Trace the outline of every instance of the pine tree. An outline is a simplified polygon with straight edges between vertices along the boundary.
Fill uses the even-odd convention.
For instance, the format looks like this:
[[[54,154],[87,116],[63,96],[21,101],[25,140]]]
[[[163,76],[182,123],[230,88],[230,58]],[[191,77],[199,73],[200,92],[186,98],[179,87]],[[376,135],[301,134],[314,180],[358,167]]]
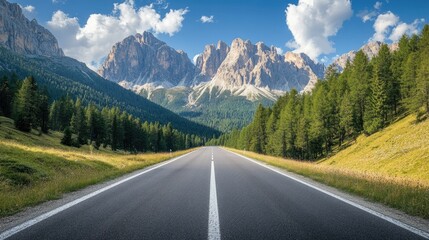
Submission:
[[[61,140],[61,144],[68,146],[71,146],[73,144],[72,137],[72,132],[70,128],[71,127],[66,127],[64,131],[64,134],[62,139]]]
[[[381,48],[378,56],[374,59],[375,63],[373,80],[371,86],[371,97],[369,105],[370,109],[366,112],[365,119],[364,127],[366,132],[370,134],[375,132],[382,128],[386,125],[388,118],[388,114],[389,100],[389,79],[391,75],[390,70],[390,53],[387,45],[383,44]]]
[[[87,126],[84,109],[83,107],[80,99],[77,99],[75,105],[75,111],[76,119],[76,123],[74,127],[77,135],[78,135],[78,140],[80,144],[85,144],[87,141],[88,136],[87,131]]]
[[[48,133],[49,129],[49,114],[50,116],[49,107],[49,101],[47,93],[47,91],[43,91],[45,92],[40,95],[39,96],[39,120],[39,124],[43,133]]]
[[[353,106],[351,102],[351,98],[350,98],[348,93],[347,92],[344,96],[340,106],[339,116],[340,118],[339,124],[340,128],[339,145],[341,146],[346,137],[351,136],[355,134],[354,129],[353,108]]]
[[[416,81],[417,77],[418,57],[418,53],[411,53],[406,60],[403,69],[401,87],[402,103],[408,112],[417,112],[419,105],[417,100],[416,102],[417,90],[417,83]]]
[[[49,121],[51,129],[56,130],[60,130],[61,125],[60,120],[60,115],[61,115],[59,103],[58,101],[54,101],[51,105],[50,110]]]
[[[420,39],[418,43],[418,47],[420,55],[420,61],[418,69],[417,68],[416,89],[415,105],[414,107],[418,113],[418,118],[422,117],[425,114],[429,113],[429,25],[425,25],[421,33]]]
[[[23,81],[22,85],[17,94],[16,101],[14,108],[14,113],[15,125],[18,129],[22,131],[29,132],[33,128],[37,128],[38,119],[37,121],[38,113],[37,85],[34,78],[30,76]]]
[[[251,141],[251,145],[250,147],[251,151],[254,151],[258,153],[264,153],[265,149],[264,148],[266,144],[265,126],[266,122],[264,110],[263,106],[260,103],[256,111],[253,121],[253,135]]]
[[[309,137],[309,130],[311,122],[311,95],[309,94],[304,94],[302,98],[302,108],[299,120],[298,121],[297,133],[296,142],[296,147],[300,150],[301,154],[300,158],[303,159],[310,158]]]
[[[0,115],[3,115],[7,117],[11,117],[12,111],[12,107],[13,93],[9,83],[8,77],[4,76],[0,83]]]
[[[429,50],[427,53],[421,56],[421,59],[420,66],[417,73],[416,94],[415,98],[416,100],[416,105],[415,109],[417,110],[419,119],[423,114],[428,114],[429,112]],[[423,108],[421,112],[420,108]]]
[[[364,52],[361,50],[356,53],[356,55],[353,64],[349,81],[350,91],[350,103],[353,107],[354,125],[354,132],[361,132],[363,129],[364,115],[369,101],[370,93],[370,72],[371,70],[369,64],[368,59]]]

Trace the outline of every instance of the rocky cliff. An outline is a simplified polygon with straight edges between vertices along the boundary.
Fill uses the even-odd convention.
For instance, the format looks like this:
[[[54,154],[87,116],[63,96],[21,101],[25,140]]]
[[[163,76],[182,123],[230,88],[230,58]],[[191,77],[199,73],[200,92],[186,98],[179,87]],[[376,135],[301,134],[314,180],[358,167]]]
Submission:
[[[207,45],[202,53],[197,57],[195,67],[184,52],[175,50],[156,38],[151,33],[145,32],[141,35],[130,36],[114,46],[99,71],[100,75],[125,87],[151,98],[153,91],[157,89],[168,89],[179,87],[190,93],[188,99],[189,105],[194,105],[200,101],[202,95],[206,93],[216,96],[226,93],[236,96],[242,96],[252,101],[264,98],[274,100],[280,95],[293,88],[299,91],[310,91],[319,78],[323,78],[324,66],[316,63],[304,54],[288,53],[284,55],[279,55],[274,47],[269,47],[262,43],[253,44],[249,41],[245,41],[239,38],[235,39],[230,46],[220,40],[217,45]]]
[[[128,37],[122,41],[114,45],[102,66],[98,71],[101,76],[107,79],[118,83],[127,88],[133,89],[138,92],[145,89],[150,91],[160,87],[167,88],[171,88],[177,86],[188,86],[193,84],[195,73],[195,68],[185,52],[181,51],[177,51],[158,39],[148,32]]]
[[[46,56],[65,56],[62,50],[58,45],[56,38],[46,29],[38,24],[36,20],[29,21],[22,13],[21,7],[17,4],[10,3],[4,0],[0,0],[0,45],[3,46],[12,51],[21,54],[37,55]]]
[[[206,72],[215,73],[210,81],[200,85],[195,88],[193,93],[190,97],[190,104],[198,103],[199,99],[206,93],[210,93],[210,95],[219,95],[228,92],[233,95],[245,97],[251,101],[266,98],[274,101],[277,97],[294,88],[300,91],[310,91],[314,86],[318,79],[323,77],[324,71],[324,66],[313,61],[306,54],[298,54],[289,52],[284,55],[279,55],[274,47],[269,47],[261,42],[255,44],[238,38],[233,41],[229,50],[225,58],[217,69],[213,68]],[[206,56],[207,50],[201,55],[210,60],[210,56]],[[218,54],[213,51],[208,51],[214,54]]]
[[[335,66],[341,71],[346,67],[347,61],[353,62],[357,52],[356,50],[353,50],[340,56],[332,63]],[[367,56],[370,59],[377,55],[383,43],[378,41],[374,41],[376,42],[370,42],[364,45],[360,48]],[[389,45],[389,48],[392,52],[398,49],[398,43],[394,43]]]

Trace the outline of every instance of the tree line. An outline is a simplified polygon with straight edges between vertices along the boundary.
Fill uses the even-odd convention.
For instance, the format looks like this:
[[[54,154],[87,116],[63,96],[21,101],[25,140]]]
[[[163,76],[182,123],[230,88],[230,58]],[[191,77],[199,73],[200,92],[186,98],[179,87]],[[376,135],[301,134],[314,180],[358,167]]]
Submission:
[[[370,135],[384,128],[399,118],[412,113],[417,114],[417,122],[426,119],[429,114],[429,25],[426,25],[420,34],[411,36],[404,35],[398,42],[399,48],[391,52],[386,44],[382,45],[377,56],[369,60],[363,51],[358,51],[353,62],[348,62],[343,72],[339,73],[336,67],[332,65],[327,68],[324,80],[318,82],[312,92],[300,94],[295,89],[280,98],[271,108],[258,107],[252,122],[241,130],[235,130],[207,143],[211,145],[222,145],[272,155],[300,159],[317,159],[331,153],[335,145],[342,146],[346,140],[352,140],[362,133]]]
[[[185,118],[180,117],[176,114],[164,108],[129,90],[124,89],[116,83],[104,79],[81,63],[68,57],[52,58],[41,56],[34,56],[30,57],[23,55],[17,54],[12,51],[0,46],[0,65],[6,67],[0,68],[0,77],[5,75],[10,78],[13,74],[17,75],[19,79],[23,79],[28,76],[34,76],[38,84],[49,91],[51,101],[66,95],[70,95],[74,99],[80,98],[83,104],[87,105],[91,102],[101,109],[105,106],[115,106],[128,113],[139,118],[143,121],[154,122],[159,122],[164,125],[170,122],[174,128],[182,132],[197,135],[203,138],[208,138],[214,135],[219,136],[220,132],[212,128],[191,121]]]
[[[65,132],[61,141],[65,145],[79,147],[86,144],[92,145],[96,148],[109,147],[114,151],[121,150],[132,152],[153,152],[174,151],[204,145],[204,140],[198,136],[183,133],[173,128],[171,123],[163,125],[157,122],[144,122],[117,107],[105,107],[101,109],[92,103],[85,106],[79,98],[74,100],[68,95],[49,103],[49,95],[47,89],[39,89],[36,80],[31,75],[20,82],[14,74],[11,78],[3,77],[0,83],[0,114],[13,119],[17,129],[26,132],[36,129],[41,134],[48,134],[50,130]]]

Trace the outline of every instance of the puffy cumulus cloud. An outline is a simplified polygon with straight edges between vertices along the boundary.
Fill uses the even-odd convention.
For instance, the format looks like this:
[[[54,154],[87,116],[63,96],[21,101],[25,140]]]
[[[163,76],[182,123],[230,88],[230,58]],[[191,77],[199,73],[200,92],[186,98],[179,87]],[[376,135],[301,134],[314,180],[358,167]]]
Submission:
[[[415,19],[412,23],[408,24],[400,21],[400,17],[389,11],[378,15],[373,25],[375,32],[371,39],[368,41],[379,41],[383,42],[388,39],[394,42],[398,41],[404,34],[410,35],[418,33],[421,26],[425,21],[425,19]]]
[[[202,16],[200,19],[201,22],[204,23],[213,23],[214,21],[214,17],[213,15],[211,16]]]
[[[294,37],[294,42],[289,42],[288,46],[296,45],[295,51],[305,53],[313,59],[317,59],[318,56],[322,54],[328,54],[334,52],[333,43],[329,41],[329,37],[334,36],[342,26],[343,22],[352,16],[351,0],[299,0],[298,5],[289,4],[286,10],[286,23]]]
[[[419,29],[421,26],[425,21],[425,19],[416,19],[413,23],[409,24],[401,22],[394,28],[393,29],[389,37],[390,40],[394,42],[397,42],[404,34],[408,35],[417,34],[419,33]]]
[[[371,40],[383,42],[386,38],[386,34],[390,31],[391,27],[392,27],[397,25],[399,21],[399,17],[392,13],[392,12],[388,11],[387,13],[378,15],[378,16],[373,25],[375,32]]]
[[[172,9],[162,17],[156,10],[153,4],[136,8],[133,0],[128,0],[119,4],[114,4],[113,12],[109,15],[99,14],[91,14],[87,20],[85,25],[81,26],[77,18],[68,16],[67,14],[61,11],[55,12],[52,17],[47,26],[57,38],[66,55],[77,59],[84,62],[92,69],[97,69],[114,44],[122,40],[128,36],[145,31],[151,31],[157,34],[167,34],[171,36],[181,30],[184,19],[184,15],[189,11],[186,9]]]

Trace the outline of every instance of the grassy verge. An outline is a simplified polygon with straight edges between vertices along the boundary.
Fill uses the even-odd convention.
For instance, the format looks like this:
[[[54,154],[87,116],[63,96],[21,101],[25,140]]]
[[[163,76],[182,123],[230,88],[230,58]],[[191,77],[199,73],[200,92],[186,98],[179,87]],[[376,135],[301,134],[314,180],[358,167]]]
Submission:
[[[86,146],[79,149],[66,147],[59,144],[61,133],[55,133],[40,136],[36,133],[22,133],[14,129],[10,120],[0,117],[0,217],[11,215],[27,207],[49,200],[60,198],[62,194],[82,188],[86,186],[110,179],[166,160],[186,153],[193,150],[181,151],[172,153],[142,154],[130,154],[113,152],[107,149],[93,150]]]
[[[418,180],[415,178],[409,178],[402,176],[390,176],[384,173],[378,173],[355,170],[334,166],[325,165],[318,163],[303,162],[258,154],[251,152],[246,152],[234,149],[228,149],[232,151],[254,159],[259,160],[274,166],[305,176],[322,183],[363,197],[372,201],[379,202],[391,207],[398,209],[408,214],[429,219],[429,181],[423,180]]]

